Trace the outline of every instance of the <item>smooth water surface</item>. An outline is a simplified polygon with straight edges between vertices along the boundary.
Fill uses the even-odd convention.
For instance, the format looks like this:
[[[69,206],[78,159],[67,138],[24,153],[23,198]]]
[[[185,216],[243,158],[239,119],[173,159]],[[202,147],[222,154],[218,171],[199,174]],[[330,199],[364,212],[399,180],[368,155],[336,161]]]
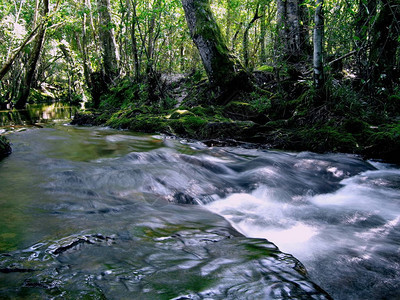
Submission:
[[[64,122],[67,120],[72,118],[78,108],[65,103],[59,102],[53,102],[55,103],[28,104],[26,109],[20,110],[13,109],[11,110],[0,110],[0,126],[14,126],[37,125],[45,123]]]
[[[129,133],[102,128],[83,128],[59,125],[53,128],[33,129],[8,135],[13,144],[13,154],[0,162],[0,298],[51,298],[168,299],[322,299],[330,298],[314,282],[323,288],[335,299],[395,299],[400,293],[400,170],[394,166],[366,162],[349,155],[320,155],[309,153],[290,153],[232,148],[209,148],[201,144],[155,136]],[[264,238],[276,244],[283,253]]]

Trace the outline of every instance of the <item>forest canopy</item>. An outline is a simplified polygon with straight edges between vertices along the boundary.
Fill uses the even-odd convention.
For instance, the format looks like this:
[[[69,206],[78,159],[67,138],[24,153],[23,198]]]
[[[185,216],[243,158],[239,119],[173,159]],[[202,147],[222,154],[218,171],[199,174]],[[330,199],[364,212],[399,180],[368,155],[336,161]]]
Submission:
[[[107,84],[113,84],[118,78],[129,77],[138,79],[150,78],[156,74],[187,74],[193,72],[204,72],[199,53],[192,41],[181,0],[129,0],[125,1],[95,0],[68,1],[62,0],[16,0],[2,2],[0,9],[1,102],[17,101],[27,97],[27,84],[37,93],[44,93],[51,97],[71,99],[91,96],[100,75]],[[238,59],[247,70],[274,70],[276,76],[288,73],[306,74],[313,65],[313,35],[318,31],[321,38],[321,62],[330,76],[356,77],[369,93],[384,93],[386,89],[394,90],[399,67],[399,0],[323,1],[217,0],[211,1],[193,1],[209,7],[220,31],[223,42],[230,54]],[[316,19],[319,10],[320,18]]]

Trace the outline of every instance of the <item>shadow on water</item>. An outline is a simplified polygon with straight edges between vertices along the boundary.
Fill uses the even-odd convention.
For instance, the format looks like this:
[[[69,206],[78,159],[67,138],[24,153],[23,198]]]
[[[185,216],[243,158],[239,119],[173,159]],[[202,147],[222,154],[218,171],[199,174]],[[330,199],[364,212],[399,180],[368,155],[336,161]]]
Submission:
[[[69,105],[70,104],[59,102],[50,103],[32,104],[28,105],[26,109],[18,110],[14,109],[8,110],[0,110],[0,127],[17,126],[22,126],[37,125],[46,124],[52,122],[63,121],[70,120],[78,109],[77,107]]]

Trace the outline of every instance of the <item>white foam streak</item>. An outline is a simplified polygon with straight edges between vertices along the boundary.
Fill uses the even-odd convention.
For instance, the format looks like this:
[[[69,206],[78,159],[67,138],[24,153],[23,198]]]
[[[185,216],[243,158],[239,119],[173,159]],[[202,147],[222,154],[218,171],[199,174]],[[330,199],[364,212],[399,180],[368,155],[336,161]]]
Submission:
[[[315,227],[286,217],[285,214],[293,208],[289,205],[268,198],[272,195],[262,188],[251,194],[238,193],[221,200],[213,202],[207,205],[207,208],[214,212],[223,216],[240,232],[248,237],[259,238],[265,238],[274,243],[283,251],[292,253],[306,250],[307,244],[312,238],[318,234],[318,229]]]

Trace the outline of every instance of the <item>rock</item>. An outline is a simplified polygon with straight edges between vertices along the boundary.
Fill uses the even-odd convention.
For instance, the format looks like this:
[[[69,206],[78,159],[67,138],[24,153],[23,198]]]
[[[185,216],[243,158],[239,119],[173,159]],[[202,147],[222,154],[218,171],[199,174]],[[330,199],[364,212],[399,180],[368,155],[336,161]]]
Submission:
[[[105,122],[100,121],[99,114],[91,113],[76,113],[73,119],[70,124],[72,125],[85,126],[96,126],[101,125]]]
[[[0,159],[1,159],[11,154],[12,150],[9,142],[4,136],[0,136]]]

